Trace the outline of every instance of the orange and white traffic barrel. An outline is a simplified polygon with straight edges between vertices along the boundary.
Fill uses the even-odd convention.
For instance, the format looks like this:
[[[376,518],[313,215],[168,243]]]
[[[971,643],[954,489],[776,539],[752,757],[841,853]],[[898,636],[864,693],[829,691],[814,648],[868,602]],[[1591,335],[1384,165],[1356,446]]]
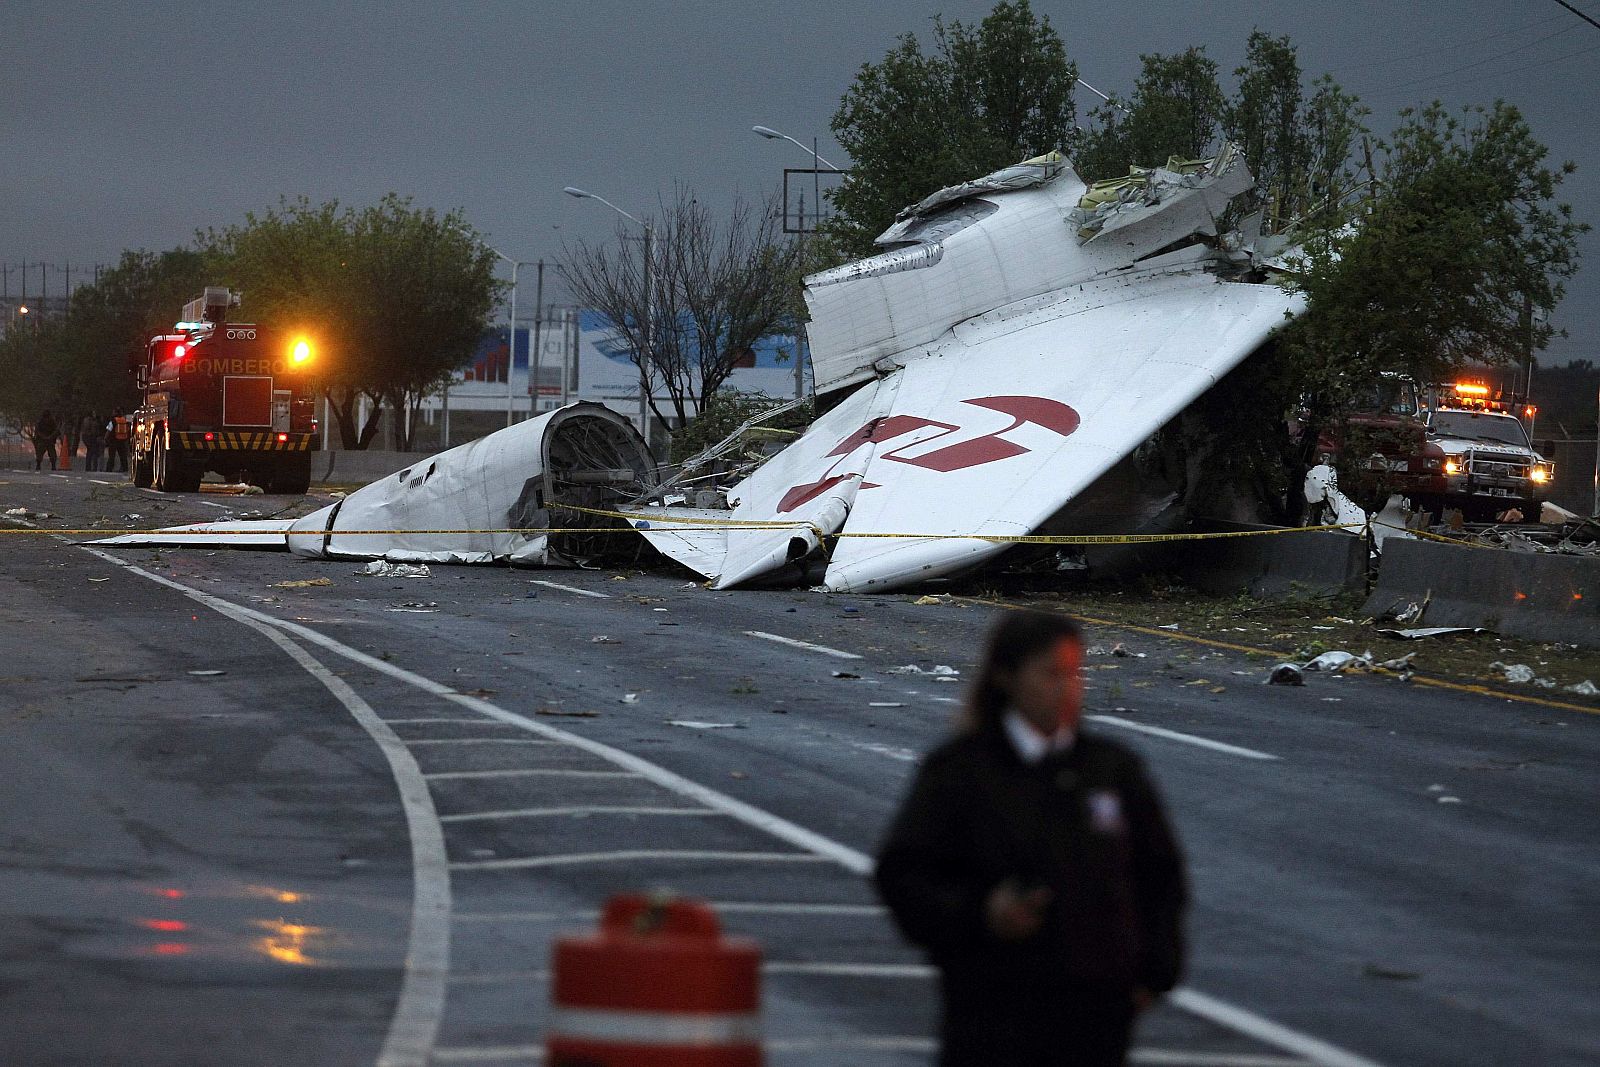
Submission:
[[[551,1016],[547,1036],[547,1063],[552,1067],[759,1067],[762,1061],[759,995],[760,947],[751,940],[722,938],[715,913],[705,902],[660,895],[623,894],[607,901],[598,934],[561,937],[554,946]]]

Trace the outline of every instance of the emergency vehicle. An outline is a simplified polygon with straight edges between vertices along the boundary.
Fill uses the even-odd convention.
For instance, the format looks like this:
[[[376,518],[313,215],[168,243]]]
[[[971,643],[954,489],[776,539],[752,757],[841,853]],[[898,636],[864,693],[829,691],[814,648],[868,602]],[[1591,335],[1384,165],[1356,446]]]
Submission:
[[[1540,522],[1542,502],[1547,499],[1554,479],[1554,464],[1534,449],[1529,430],[1538,411],[1525,397],[1497,389],[1483,382],[1462,381],[1431,386],[1423,414],[1429,444],[1438,448],[1443,456],[1442,470],[1418,487],[1412,502],[1435,511],[1460,508],[1466,521],[1501,521],[1513,511],[1521,513],[1523,522]]]
[[[207,286],[202,296],[186,304],[174,331],[151,338],[135,373],[143,401],[133,416],[131,471],[135,485],[171,492],[195,492],[208,470],[232,482],[249,480],[272,493],[304,493],[309,487],[311,452],[321,447],[311,375],[314,353],[310,340],[252,324],[227,320],[230,310],[241,305],[240,295],[226,288]]]

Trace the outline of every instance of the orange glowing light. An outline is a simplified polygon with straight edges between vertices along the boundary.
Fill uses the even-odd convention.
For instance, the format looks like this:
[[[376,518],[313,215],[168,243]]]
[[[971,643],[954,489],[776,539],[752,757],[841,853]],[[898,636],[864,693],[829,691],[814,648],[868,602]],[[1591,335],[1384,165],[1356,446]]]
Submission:
[[[183,890],[174,888],[165,888],[157,891],[160,896],[169,899],[182,899],[186,894]]]
[[[315,965],[318,961],[307,954],[306,950],[312,940],[325,933],[322,928],[285,922],[281,920],[258,920],[255,925],[267,931],[268,935],[253,943],[254,948],[269,958],[282,963],[297,965]]]
[[[1487,397],[1490,391],[1488,387],[1480,384],[1470,383],[1456,383],[1455,390],[1458,395],[1467,395],[1472,396]]]
[[[140,925],[149,930],[164,932],[183,932],[188,930],[188,924],[182,920],[162,919],[147,919],[141,920]]]
[[[1529,597],[1525,592],[1517,591],[1514,595],[1514,599],[1520,601],[1525,600]]]
[[[184,955],[190,953],[190,945],[178,942],[164,942],[153,945],[151,950],[155,955],[170,956]]]

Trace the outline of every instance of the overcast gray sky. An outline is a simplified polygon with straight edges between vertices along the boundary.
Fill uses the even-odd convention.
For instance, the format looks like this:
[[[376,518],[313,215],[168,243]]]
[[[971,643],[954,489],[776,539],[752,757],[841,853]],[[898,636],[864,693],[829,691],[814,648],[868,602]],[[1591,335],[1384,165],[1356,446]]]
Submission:
[[[933,15],[980,20],[993,0],[874,0],[866,3],[559,0],[448,3],[150,2],[136,4],[0,0],[0,262],[110,263],[126,248],[164,249],[187,242],[198,228],[229,225],[289,194],[366,205],[392,189],[442,211],[459,207],[496,247],[518,259],[555,258],[564,241],[607,239],[617,219],[601,205],[561,195],[565,184],[588,188],[640,215],[680,181],[714,204],[775,189],[784,166],[805,166],[809,157],[791,144],[755,137],[750,125],[765,123],[805,141],[819,135],[823,157],[848,165],[828,134],[828,121],[855,72],[909,30],[926,35]],[[1084,79],[1104,91],[1130,90],[1140,55],[1201,45],[1228,71],[1238,64],[1252,27],[1292,37],[1308,74],[1332,73],[1374,109],[1373,128],[1385,132],[1398,108],[1437,97],[1453,105],[1506,99],[1521,107],[1553,157],[1580,165],[1562,191],[1581,219],[1600,223],[1600,144],[1593,117],[1600,103],[1600,30],[1552,0],[1335,0],[1119,0],[1115,4],[1034,0],[1061,34]],[[1584,239],[1585,265],[1555,318],[1573,337],[1552,345],[1547,361],[1600,356],[1600,235]],[[1599,21],[1600,0],[1568,0]],[[1096,101],[1080,91],[1080,114]]]

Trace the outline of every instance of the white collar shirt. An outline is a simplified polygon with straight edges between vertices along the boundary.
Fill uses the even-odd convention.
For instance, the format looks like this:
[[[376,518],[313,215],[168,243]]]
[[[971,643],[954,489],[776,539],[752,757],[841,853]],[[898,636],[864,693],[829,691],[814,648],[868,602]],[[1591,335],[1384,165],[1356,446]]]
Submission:
[[[1024,763],[1031,765],[1037,763],[1050,754],[1070,750],[1075,740],[1075,735],[1071,730],[1059,729],[1052,735],[1046,736],[1041,734],[1016,711],[1008,711],[1002,720],[1005,733],[1012,746]]]

